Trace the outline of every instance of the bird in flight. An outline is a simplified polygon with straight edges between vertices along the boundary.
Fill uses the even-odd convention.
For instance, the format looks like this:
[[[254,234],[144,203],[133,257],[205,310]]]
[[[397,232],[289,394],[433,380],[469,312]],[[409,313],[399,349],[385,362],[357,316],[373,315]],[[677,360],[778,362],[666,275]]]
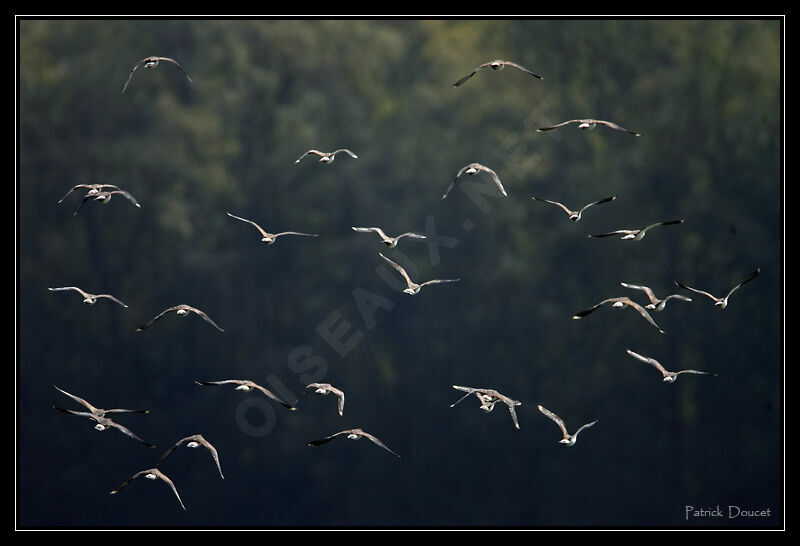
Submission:
[[[174,484],[168,477],[156,468],[151,468],[138,472],[109,493],[113,495],[117,493],[135,479],[141,476],[151,480],[159,479],[168,484],[178,499],[181,506],[185,511],[186,509]]]
[[[573,319],[581,319],[594,311],[604,304],[611,303],[614,308],[630,307],[634,309],[662,333],[665,333],[655,322],[647,310],[637,303],[631,300],[627,297],[617,297],[604,300],[593,306],[585,310],[579,312],[572,316]]]
[[[170,449],[166,451],[156,463],[156,467],[159,465],[165,460],[179,447],[184,444],[189,448],[193,449],[203,445],[211,454],[215,462],[221,477],[225,479],[221,469],[219,458],[217,451],[212,444],[205,439],[201,434],[196,434],[182,439],[173,445]]]
[[[578,128],[586,130],[593,130],[598,125],[606,126],[612,129],[628,133],[637,136],[641,136],[640,133],[626,129],[615,123],[607,121],[592,119],[574,119],[572,120],[568,120],[553,126],[545,127],[536,129],[537,132],[541,132],[559,128],[566,125],[574,123],[578,123]]]
[[[102,417],[109,413],[149,413],[149,410],[114,409],[107,409],[97,408],[84,399],[61,389],[55,385],[53,386],[60,392],[71,398],[78,403],[82,405],[90,411],[94,415]]]
[[[288,409],[293,411],[297,409],[295,406],[285,402],[279,398],[269,390],[249,380],[242,380],[228,379],[230,380],[212,381],[195,381],[196,384],[206,386],[215,386],[227,384],[236,384],[235,390],[249,392],[255,389],[259,391],[271,399],[282,405]]]
[[[261,241],[268,245],[273,244],[277,237],[284,235],[293,235],[315,237],[319,236],[316,234],[311,234],[289,231],[275,234],[269,233],[262,228],[256,223],[250,220],[236,216],[228,212],[227,215],[231,217],[250,224],[257,228],[262,235]]]
[[[625,240],[635,240],[637,241],[643,239],[647,231],[658,226],[680,224],[685,221],[682,219],[656,223],[649,225],[641,229],[623,229],[601,234],[591,235],[588,237],[599,238],[617,235],[621,235],[620,239]]]
[[[314,388],[316,394],[326,395],[331,393],[336,395],[338,399],[338,412],[340,416],[343,415],[343,411],[345,400],[345,395],[343,391],[333,386],[329,383],[318,383],[314,382],[307,385],[304,389]]]
[[[427,281],[421,284],[414,283],[410,278],[405,270],[399,265],[379,252],[379,255],[391,265],[399,272],[400,272],[407,282],[407,288],[402,291],[412,296],[413,295],[417,294],[425,285],[449,282],[456,282],[461,279],[436,279]]]
[[[308,446],[317,446],[326,443],[339,436],[344,435],[349,439],[354,440],[358,440],[363,437],[368,439],[374,443],[398,457],[402,457],[390,449],[376,437],[371,434],[366,432],[359,428],[355,429],[343,430],[325,438],[308,442]]]
[[[454,179],[449,185],[441,199],[445,199],[458,180],[463,174],[474,175],[480,172],[484,172],[489,173],[492,179],[502,194],[504,196],[508,196],[498,176],[495,171],[479,163],[470,163],[459,170]]]
[[[532,72],[526,68],[516,63],[509,61],[495,60],[480,65],[469,74],[463,77],[453,84],[453,86],[460,86],[479,71],[487,69],[490,69],[498,71],[503,70],[507,65],[521,70],[538,79],[542,79],[544,78]]]
[[[407,237],[417,239],[425,239],[427,236],[413,232],[404,233],[395,237],[389,237],[380,227],[352,227],[353,230],[357,232],[376,232],[388,248],[394,248],[398,243],[400,238]]]
[[[122,306],[127,308],[128,306],[114,296],[107,294],[91,294],[75,286],[68,286],[66,287],[47,288],[51,291],[67,291],[71,290],[79,293],[84,297],[83,302],[89,305],[93,305],[97,300],[99,298],[104,298],[112,300]]]
[[[571,435],[568,433],[564,422],[559,416],[540,405],[537,405],[540,412],[551,419],[558,425],[562,432],[563,438],[558,442],[568,446],[572,446],[576,443],[578,435],[581,431],[596,424],[597,420],[583,425],[575,433]]]
[[[560,202],[553,201],[532,196],[532,199],[552,204],[559,207],[568,215],[570,220],[576,222],[580,220],[583,212],[588,208],[594,205],[605,203],[615,200],[617,196],[616,195],[604,199],[587,204],[578,210],[572,211]]]
[[[480,409],[488,413],[492,411],[496,403],[501,402],[507,405],[516,429],[520,429],[516,413],[514,407],[521,405],[521,402],[504,395],[493,389],[489,389],[475,388],[453,385],[453,388],[467,393],[454,403],[450,405],[451,408],[474,393],[481,403]]]
[[[87,201],[92,200],[105,204],[109,203],[113,195],[118,194],[122,195],[137,207],[140,208],[141,206],[133,196],[129,192],[122,190],[113,190],[109,191],[100,191],[93,193],[87,193],[83,198],[79,206],[72,215],[76,215]]]
[[[97,423],[93,428],[102,432],[111,428],[115,428],[126,436],[138,441],[151,448],[156,446],[147,443],[125,427],[105,416],[106,413],[119,412],[147,413],[133,410],[104,410],[98,409],[96,413],[92,411],[80,411],[70,410],[53,406],[53,409],[60,411],[62,413],[67,413],[81,417],[87,417]]]
[[[142,326],[138,327],[136,331],[141,331],[149,327],[167,313],[175,311],[178,316],[183,317],[187,316],[191,312],[195,313],[202,317],[203,319],[211,324],[220,331],[225,331],[217,325],[207,314],[200,310],[185,304],[181,304],[166,309]]]
[[[675,281],[678,286],[685,289],[707,296],[714,301],[714,305],[719,307],[721,309],[725,309],[728,304],[728,298],[739,288],[757,276],[760,271],[760,266],[747,278],[735,286],[722,298],[718,298],[707,292],[695,289],[685,285],[677,281]]]
[[[683,370],[676,372],[667,371],[657,360],[639,354],[627,348],[626,352],[631,356],[643,362],[650,364],[662,373],[663,379],[664,382],[671,383],[675,381],[678,375],[683,373],[709,375],[715,376],[717,374],[690,369],[688,370]]]
[[[57,203],[60,203],[69,195],[74,191],[80,188],[84,188],[88,190],[87,195],[91,196],[96,194],[105,188],[110,188],[114,190],[119,190],[120,188],[118,186],[110,184],[77,184],[66,193]]]
[[[295,162],[295,164],[299,163],[301,160],[310,155],[316,155],[320,157],[319,162],[328,163],[332,163],[335,159],[336,154],[343,152],[355,159],[359,156],[347,149],[339,149],[332,152],[323,152],[313,149],[311,149],[300,156]]]
[[[189,83],[192,83],[192,79],[186,71],[178,62],[173,59],[168,57],[150,56],[138,61],[133,67],[130,72],[127,80],[121,92],[124,93],[134,73],[140,66],[144,66],[146,68],[152,68],[158,65],[162,61],[168,62],[173,64],[183,72]]]
[[[658,312],[663,310],[668,300],[675,299],[685,301],[692,301],[692,299],[679,294],[673,294],[669,295],[663,299],[658,298],[650,287],[630,284],[622,282],[620,284],[624,287],[644,291],[651,303],[647,304],[644,308]]]

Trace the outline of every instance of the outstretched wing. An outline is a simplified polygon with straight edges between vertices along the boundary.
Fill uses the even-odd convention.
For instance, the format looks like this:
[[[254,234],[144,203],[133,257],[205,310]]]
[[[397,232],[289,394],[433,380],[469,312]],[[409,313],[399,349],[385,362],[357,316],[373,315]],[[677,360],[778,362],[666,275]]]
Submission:
[[[431,284],[443,283],[454,282],[460,281],[460,279],[433,279],[420,284],[420,288],[421,287]]]
[[[563,420],[559,416],[540,405],[537,406],[541,413],[548,417],[552,420],[558,425],[561,430],[563,435],[566,439],[569,435]]]
[[[668,375],[668,371],[656,360],[652,358],[646,357],[635,352],[629,349],[626,349],[626,352],[631,356],[645,363],[649,364],[654,367],[665,376]]]
[[[626,300],[627,305],[631,307],[637,311],[652,325],[659,330],[662,334],[665,333],[656,323],[652,317],[646,309],[632,300]]]
[[[676,220],[663,222],[660,222],[649,225],[641,230],[639,230],[643,233],[651,229],[652,228],[659,226],[668,225],[680,224],[684,222],[684,221],[685,220],[681,219],[680,220]]]
[[[327,437],[317,440],[313,440],[307,443],[310,446],[316,446],[321,445],[328,442],[337,437],[344,434],[350,434],[353,430],[343,430]]]
[[[725,299],[727,299],[734,292],[739,288],[745,284],[750,281],[758,275],[760,271],[760,267],[759,266],[748,278],[741,282],[730,290]]]
[[[677,375],[684,373],[706,375],[717,376],[717,374],[709,372],[700,371],[692,369],[687,369],[689,370],[682,370],[674,373]]]
[[[577,441],[578,434],[583,430],[592,426],[596,424],[597,420],[593,421],[593,422],[585,424],[578,429],[573,435],[573,438]]]
[[[135,479],[142,475],[144,475],[152,471],[148,469],[136,473],[120,485],[110,492],[110,494],[115,494],[124,488]]]
[[[620,284],[624,287],[631,289],[634,289],[644,291],[651,303],[655,304],[660,301],[655,295],[653,291],[650,287],[630,284],[622,282]]]
[[[427,239],[426,235],[424,235],[414,232],[407,232],[397,236],[398,239],[405,237],[407,237],[417,239]]]
[[[189,82],[192,83],[193,81],[192,79],[186,70],[175,60],[171,58],[165,57],[158,57],[158,60],[163,61],[165,61],[169,62],[173,64],[181,70]]]
[[[252,385],[268,397],[273,400],[279,403],[288,409],[293,411],[297,409],[296,407],[281,400],[277,396],[267,389],[257,384],[253,383]]]
[[[351,156],[353,158],[357,158],[358,156],[354,153],[351,151],[347,149],[339,149],[332,152],[334,156],[340,152],[344,152]]]
[[[142,60],[137,62],[130,71],[127,79],[123,87],[121,94],[125,94],[124,93],[132,77],[134,72],[142,65],[146,62],[148,61],[148,59],[144,59]]]
[[[675,281],[676,285],[680,287],[691,291],[708,297],[714,301],[719,301],[719,299],[707,292],[693,288],[683,284],[678,281]]]
[[[566,213],[571,216],[572,212],[572,211],[566,207],[566,206],[559,202],[554,201],[536,197],[535,196],[531,196],[532,199],[548,203],[555,205],[559,207]]]
[[[597,201],[587,204],[583,207],[580,210],[581,213],[591,206],[608,202],[615,200],[617,196],[615,195],[610,197]]]
[[[149,448],[155,448],[156,446],[148,443],[144,441],[124,426],[109,419],[104,419],[102,422],[103,425],[107,425],[117,429],[124,434],[142,443]]]
[[[283,232],[275,234],[274,237],[276,238],[283,235],[296,235],[301,236],[318,237],[318,234],[310,234],[291,231],[286,231],[288,232]]]
[[[612,236],[617,235],[630,235],[638,233],[641,230],[632,230],[620,229],[622,230],[617,230],[610,232],[599,234],[590,234],[589,237],[596,238],[600,238]]]
[[[389,448],[382,442],[376,437],[369,433],[361,431],[361,436],[365,437],[377,445],[388,451],[396,456],[400,458],[401,456]]]
[[[189,310],[197,314],[220,331],[224,331],[224,329],[220,328],[206,313],[198,309],[191,307],[187,306]]]
[[[311,154],[316,154],[314,155],[322,156],[326,154],[322,152],[314,149],[311,149],[300,156],[295,162],[295,163],[299,163],[302,159]]]
[[[503,195],[508,196],[498,176],[495,171],[485,166],[476,163],[475,168],[481,170],[490,174],[495,184]]]
[[[550,130],[562,127],[571,123],[579,122],[582,120],[568,120],[563,122],[556,125],[546,127],[538,128],[536,130],[537,132],[541,132]]]
[[[509,61],[505,61],[504,65],[505,64],[508,66],[512,66],[521,70],[537,78],[538,79],[542,79],[544,78],[536,74],[524,67],[514,62]]]
[[[54,291],[64,291],[71,290],[79,292],[84,298],[86,298],[90,297],[90,294],[89,294],[78,287],[74,286],[68,286],[66,287],[47,288],[49,289],[47,290]]]
[[[595,123],[603,125],[613,129],[631,134],[635,136],[641,136],[641,134],[637,132],[629,130],[615,123],[601,120],[594,120]]]
[[[84,399],[61,389],[55,385],[54,386],[57,390],[62,393],[73,399],[73,400],[87,408],[90,412],[94,413],[98,410],[93,405],[89,403]]]
[[[177,305],[179,306],[174,306],[164,310],[148,322],[142,326],[138,327],[136,331],[141,331],[149,327],[166,314],[172,311],[176,310],[181,306]]]
[[[256,223],[253,221],[231,214],[230,212],[226,212],[227,215],[231,217],[250,224],[257,228],[261,234],[266,238],[269,234]]]
[[[379,252],[380,256],[389,263],[399,272],[400,272],[407,282],[408,285],[411,285],[413,282],[408,275],[404,269],[398,264],[385,256]]]
[[[466,81],[477,73],[477,68],[467,75],[463,77],[453,84],[453,86],[459,86],[463,84]]]
[[[387,239],[388,237],[382,229],[378,227],[351,227],[354,231],[363,233],[370,232],[374,232],[378,234],[382,239]]]
[[[111,300],[126,308],[128,307],[128,306],[114,296],[107,294],[99,294],[94,297],[99,298],[106,298]]]

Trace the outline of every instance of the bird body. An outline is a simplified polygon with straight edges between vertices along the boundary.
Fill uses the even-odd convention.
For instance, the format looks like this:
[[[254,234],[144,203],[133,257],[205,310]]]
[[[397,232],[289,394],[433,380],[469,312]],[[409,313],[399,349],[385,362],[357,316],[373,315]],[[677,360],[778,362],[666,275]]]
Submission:
[[[658,312],[662,311],[665,307],[666,303],[671,299],[675,299],[683,301],[692,301],[691,298],[678,294],[673,294],[669,295],[663,299],[658,298],[652,289],[646,286],[635,285],[621,282],[621,285],[627,288],[644,291],[650,301],[650,304],[645,305],[645,309],[652,310]]]
[[[553,201],[532,196],[532,199],[552,204],[558,206],[568,215],[569,219],[575,222],[580,220],[584,211],[591,206],[608,202],[615,200],[617,196],[616,195],[584,205],[582,208],[574,211],[568,208],[560,202]]]
[[[644,238],[647,231],[658,226],[680,224],[685,221],[681,219],[677,220],[656,223],[649,225],[641,229],[623,229],[596,235],[589,235],[589,237],[600,238],[617,235],[621,235],[620,240],[634,240],[638,241]]]
[[[355,428],[341,431],[327,437],[321,439],[308,442],[308,446],[317,446],[328,442],[339,436],[343,435],[352,440],[358,440],[362,438],[367,438],[367,439],[398,457],[401,456],[392,450],[372,434],[366,432],[359,428]]]
[[[185,304],[181,304],[166,309],[148,322],[143,325],[138,327],[136,331],[141,331],[148,328],[166,314],[175,310],[177,316],[183,317],[187,316],[190,312],[197,314],[220,331],[225,331],[217,325],[205,312],[191,306]]]
[[[657,360],[639,354],[627,348],[626,352],[631,356],[654,367],[662,374],[664,382],[671,383],[675,381],[678,375],[685,373],[716,376],[716,374],[691,369],[674,372],[666,370]]]
[[[664,332],[655,322],[647,310],[637,303],[627,297],[617,297],[606,299],[587,309],[579,312],[572,316],[573,319],[580,319],[595,311],[597,309],[603,305],[611,303],[613,308],[619,308],[630,307],[634,309],[651,324],[655,327],[662,333]]]
[[[122,306],[127,308],[128,306],[115,297],[109,294],[92,294],[74,286],[47,288],[51,291],[63,291],[67,290],[71,291],[75,291],[79,293],[84,297],[83,302],[86,304],[91,305],[95,304],[98,299],[109,299],[117,303]]]
[[[232,384],[236,385],[235,390],[240,390],[245,392],[249,392],[253,390],[257,390],[266,396],[282,405],[288,409],[293,411],[297,409],[296,407],[282,400],[266,388],[249,380],[228,379],[230,380],[214,381],[195,381],[196,384],[206,386],[214,386],[226,384]]]

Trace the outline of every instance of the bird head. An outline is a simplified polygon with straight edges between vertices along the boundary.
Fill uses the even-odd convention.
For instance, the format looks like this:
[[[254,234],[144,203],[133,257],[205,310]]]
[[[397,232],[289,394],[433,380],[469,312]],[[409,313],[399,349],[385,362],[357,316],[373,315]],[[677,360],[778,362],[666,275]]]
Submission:
[[[273,244],[275,240],[275,238],[273,237],[264,237],[260,240],[263,242],[268,245]]]
[[[83,300],[83,303],[90,305],[94,304],[96,302],[96,298],[88,297]]]
[[[663,382],[671,383],[675,381],[676,377],[671,375],[670,375],[663,377]]]

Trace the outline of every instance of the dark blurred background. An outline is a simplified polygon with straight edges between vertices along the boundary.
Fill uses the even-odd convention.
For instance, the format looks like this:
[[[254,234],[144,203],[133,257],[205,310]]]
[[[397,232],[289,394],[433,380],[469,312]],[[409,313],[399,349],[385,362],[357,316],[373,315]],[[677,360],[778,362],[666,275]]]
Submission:
[[[783,521],[782,348],[782,20],[39,20],[18,18],[16,527],[472,527],[781,526]],[[761,275],[734,294],[723,312],[701,295],[653,314],[663,335],[632,311],[604,307],[578,322],[570,316],[606,298],[625,295],[646,304],[645,294],[620,287],[620,282],[650,285],[660,297],[680,290],[674,280],[721,296],[759,266]],[[138,470],[148,468],[177,440],[200,432],[218,448],[225,479],[220,478],[207,451],[180,448],[160,467],[175,483],[188,510],[182,511],[166,484],[139,479],[113,497],[108,493]],[[53,411],[52,406],[82,409],[53,388],[53,384],[102,407],[148,408],[149,415],[120,415],[115,419],[158,448],[150,449],[116,431],[96,432],[91,421]],[[461,395],[452,385],[493,388],[521,402],[517,431],[503,405],[484,415],[473,396],[451,409]],[[194,384],[194,380],[250,379],[298,403],[293,413],[261,396]],[[117,195],[105,206],[90,201],[73,217],[84,192],[56,201],[79,183],[111,183],[133,194],[141,209]],[[429,286],[413,297],[398,291],[400,276],[380,259],[379,251],[408,266],[414,279],[461,278],[459,283]],[[533,129],[583,116],[608,120],[643,134],[638,138],[608,129],[537,132]],[[403,456],[399,459],[365,440],[308,447],[307,442],[354,426],[364,428]],[[495,169],[509,194],[501,198],[487,176],[464,177],[445,201],[440,196],[457,171],[472,161]],[[571,432],[586,421],[600,420],[570,448],[559,445],[558,427],[537,411],[538,403],[563,416]],[[674,384],[663,384],[657,371],[625,354],[627,348],[659,360],[670,370],[697,368],[719,377],[682,375]],[[166,308],[183,302],[202,309],[226,331],[219,332],[198,317],[166,316],[144,332],[134,330]],[[427,241],[404,240],[393,251],[350,226],[381,226],[391,235],[413,230],[430,235]],[[680,218],[686,223],[654,229],[638,243],[586,235]],[[256,221],[268,230],[318,233],[318,238],[285,237],[266,247],[255,228],[226,216],[226,211]],[[495,57],[515,61],[545,78],[540,81],[515,68],[479,72],[459,88],[452,83]],[[172,57],[188,71],[192,84],[170,63],[136,71],[124,95],[122,88],[134,63],[151,54]],[[332,382],[348,395],[342,418],[333,399],[302,391],[311,380]],[[532,195],[575,207],[615,194],[617,200],[588,209],[579,223]],[[333,164],[294,160],[309,149],[351,148],[359,159],[339,155]],[[88,307],[77,293],[46,290],[71,285],[120,298],[129,309],[104,299]],[[728,518],[727,506],[768,511],[770,515]],[[686,517],[687,507],[723,510],[724,516]]]

